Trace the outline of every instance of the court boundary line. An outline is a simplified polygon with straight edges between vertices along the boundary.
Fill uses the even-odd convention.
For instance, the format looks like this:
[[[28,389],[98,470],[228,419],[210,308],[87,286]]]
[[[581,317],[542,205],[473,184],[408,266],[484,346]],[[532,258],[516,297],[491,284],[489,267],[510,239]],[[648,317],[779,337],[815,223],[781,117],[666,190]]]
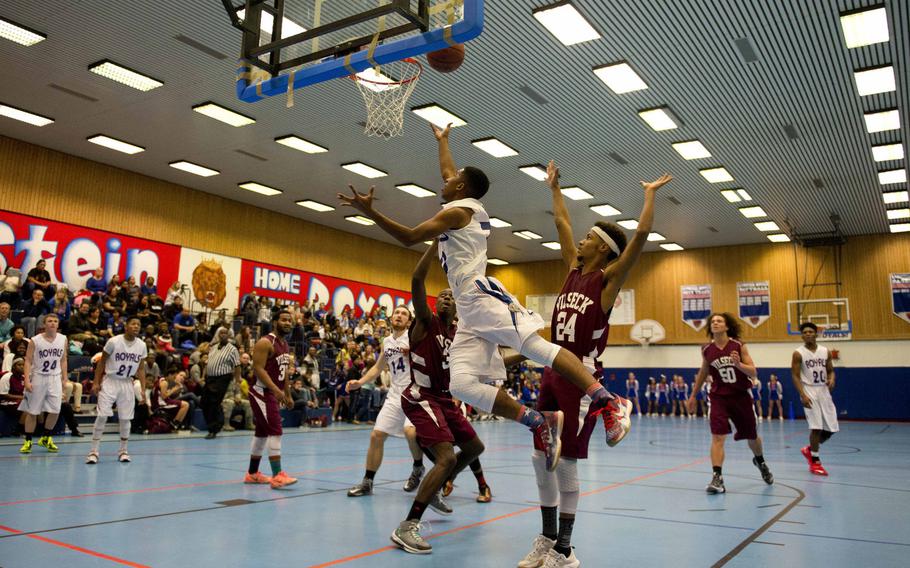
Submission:
[[[150,566],[137,563],[110,555],[60,541],[34,534],[26,533],[6,526],[0,525],[0,529],[7,532],[14,533],[12,536],[23,536],[30,538],[60,547],[68,549],[98,558],[111,561],[120,564],[134,568],[151,568]]]

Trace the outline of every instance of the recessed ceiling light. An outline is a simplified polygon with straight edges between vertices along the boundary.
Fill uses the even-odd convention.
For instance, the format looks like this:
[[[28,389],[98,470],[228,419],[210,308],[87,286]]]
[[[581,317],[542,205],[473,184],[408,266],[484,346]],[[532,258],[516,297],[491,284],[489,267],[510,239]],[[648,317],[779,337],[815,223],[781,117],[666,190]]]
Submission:
[[[415,107],[411,109],[417,115],[440,128],[444,128],[451,123],[453,128],[466,125],[466,121],[442,107],[436,103]]]
[[[587,41],[599,39],[600,35],[580,12],[569,2],[558,2],[555,4],[535,9],[532,13],[534,17],[564,45],[568,46]]]
[[[755,227],[759,230],[763,232],[778,231],[780,230],[779,226],[773,221],[766,221],[754,223]]]
[[[660,107],[662,108],[647,109],[639,111],[638,114],[653,130],[658,131],[673,129],[677,128],[678,124],[673,119],[667,107]]]
[[[131,144],[100,134],[87,138],[87,141],[113,150],[132,155],[138,153],[143,152],[145,148]]]
[[[192,107],[193,111],[230,125],[235,127],[239,127],[256,123],[255,119],[241,114],[211,102],[207,102]]]
[[[561,193],[567,198],[575,201],[593,199],[593,195],[584,190],[579,187],[575,186],[561,188]]]
[[[26,111],[4,104],[0,104],[0,116],[4,116],[12,119],[30,124],[39,127],[54,123],[54,119],[46,117]]]
[[[654,232],[650,232],[647,238],[647,241],[654,242],[662,241],[666,239],[664,236],[659,233]]]
[[[878,173],[879,180],[881,185],[903,183],[907,181],[906,169],[896,169],[892,170],[884,171]]]
[[[891,220],[907,218],[910,217],[910,208],[903,208],[899,209],[892,209],[886,211],[887,219]]]
[[[647,89],[647,85],[635,71],[626,62],[621,62],[592,68],[595,75],[609,87],[615,94],[622,94]]]
[[[660,247],[668,251],[681,251],[685,249],[677,243],[664,243],[666,244],[661,244]]]
[[[765,217],[767,215],[763,209],[759,206],[753,206],[749,207],[743,207],[738,209],[745,217],[750,218]]]
[[[549,249],[556,250],[560,250],[561,246],[558,242],[554,241],[550,241],[541,243],[541,245]]]
[[[600,215],[606,217],[620,215],[621,211],[612,206],[608,204],[602,204],[600,205],[589,206],[591,210]]]
[[[221,172],[186,161],[177,161],[169,164],[171,167],[203,177],[208,177],[217,175]]]
[[[386,172],[379,170],[361,162],[350,163],[342,164],[341,167],[356,174],[372,179],[375,178],[384,177],[388,175]]]
[[[354,223],[366,226],[370,226],[376,224],[373,220],[363,216],[359,215],[345,216],[346,220]]]
[[[910,193],[907,191],[896,191],[892,192],[882,193],[884,203],[889,204],[900,203],[910,201]]]
[[[624,228],[629,230],[633,230],[637,229],[638,225],[638,221],[633,219],[623,220],[617,221],[617,224]]]
[[[532,240],[541,239],[542,236],[531,231],[527,230],[523,230],[521,231],[512,231],[515,235],[526,240]]]
[[[889,229],[891,233],[899,233],[910,232],[910,223],[897,223],[895,224],[890,224]]]
[[[896,87],[893,66],[889,65],[885,66],[860,70],[854,72],[854,77],[859,96],[865,96],[882,93],[895,91]]]
[[[840,19],[847,48],[854,48],[889,41],[889,35],[886,9],[881,7],[841,15]]]
[[[736,190],[729,189],[721,191],[722,196],[729,202],[733,203],[742,201],[742,197],[741,197]]]
[[[701,142],[697,140],[682,142],[672,144],[672,147],[686,160],[691,160],[711,157],[711,153],[705,148]]]
[[[424,244],[428,246],[431,246],[433,243],[433,241],[431,240],[427,241],[423,241]]]
[[[296,202],[297,205],[308,208],[315,211],[320,212],[326,212],[335,210],[335,208],[331,206],[315,201],[311,200],[302,200]]]
[[[510,227],[511,223],[496,217],[491,217],[490,222],[491,226],[495,228],[501,228]]]
[[[901,125],[899,111],[895,109],[877,112],[867,113],[864,114],[865,123],[868,133],[874,133],[899,129]]]
[[[307,30],[290,19],[283,17],[282,22],[281,39],[302,33]],[[266,9],[260,11],[260,28],[263,32],[267,33],[270,37],[273,30],[274,22],[274,15]],[[240,9],[237,13],[238,17],[243,20],[245,16],[245,9]]]
[[[145,92],[162,86],[163,82],[108,60],[103,60],[89,66],[88,69],[91,72],[138,90]]]
[[[282,193],[282,191],[256,182],[249,181],[247,182],[241,183],[237,186],[243,189],[267,196],[274,196]]]
[[[495,157],[507,157],[517,155],[518,153],[515,149],[493,137],[492,137],[472,141],[473,145],[487,153]]]
[[[415,184],[403,184],[399,185],[396,185],[396,188],[402,191],[419,198],[431,197],[436,195],[435,193],[427,189]]]
[[[740,197],[745,201],[751,201],[752,199],[750,194],[744,189],[738,189],[736,190]]]
[[[517,168],[524,173],[539,181],[543,181],[547,179],[547,175],[546,170],[542,165],[538,164],[528,165]]]
[[[31,46],[40,42],[46,39],[46,35],[6,19],[0,17],[0,38],[9,40],[24,46]]]
[[[899,143],[891,144],[873,146],[872,149],[874,161],[878,162],[896,160],[900,160],[904,158],[904,152],[903,145]]]
[[[487,262],[490,264],[500,266],[509,264],[508,262],[497,258],[489,258]]]
[[[719,183],[733,181],[732,175],[723,167],[718,167],[716,168],[712,168],[699,170],[699,172],[709,183]]]
[[[769,241],[778,243],[785,242],[790,242],[790,238],[785,234],[779,233],[777,234],[772,234],[766,235]]]
[[[311,154],[328,152],[328,149],[293,135],[290,135],[282,137],[276,138],[275,142],[300,151]]]

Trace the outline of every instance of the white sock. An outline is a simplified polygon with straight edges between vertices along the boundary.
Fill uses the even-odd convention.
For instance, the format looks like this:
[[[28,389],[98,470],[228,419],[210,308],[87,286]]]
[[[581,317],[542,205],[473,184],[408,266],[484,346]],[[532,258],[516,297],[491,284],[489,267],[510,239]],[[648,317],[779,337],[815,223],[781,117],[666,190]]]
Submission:
[[[97,416],[93,426],[91,451],[94,453],[98,453],[102,436],[107,419],[107,417],[99,415]]]

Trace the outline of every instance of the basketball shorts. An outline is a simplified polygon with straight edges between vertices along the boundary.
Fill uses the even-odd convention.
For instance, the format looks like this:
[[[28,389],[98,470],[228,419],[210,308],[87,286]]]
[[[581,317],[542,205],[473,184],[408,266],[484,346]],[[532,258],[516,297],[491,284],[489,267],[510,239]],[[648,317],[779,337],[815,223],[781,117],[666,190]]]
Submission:
[[[735,429],[734,440],[751,440],[757,438],[756,423],[756,417],[752,399],[747,392],[731,396],[710,395],[710,430],[713,435],[726,435],[732,433],[731,424]]]
[[[545,370],[541,381],[540,392],[536,407],[538,411],[551,411],[562,410],[564,414],[564,421],[561,439],[563,457],[575,459],[587,459],[589,442],[597,422],[597,416],[587,416],[591,398],[549,367]],[[544,447],[540,440],[535,435],[534,439],[535,449],[543,451]]]
[[[395,390],[389,392],[377,417],[375,422],[374,429],[389,435],[397,437],[404,437],[404,428],[414,426],[407,416],[402,407],[401,395]]]
[[[478,379],[485,382],[493,380],[504,380],[506,376],[504,364],[497,346],[503,345],[518,351],[528,337],[546,326],[540,315],[525,308],[496,279],[487,277],[467,282],[462,286],[463,290],[456,297],[459,325],[455,338],[449,350],[450,373],[453,383],[467,378]]]
[[[248,399],[250,403],[253,416],[254,428],[254,437],[280,436],[283,434],[279,404],[278,400],[270,390],[263,389],[260,385],[255,385],[249,389]]]
[[[448,442],[456,445],[466,443],[476,438],[477,434],[460,409],[451,398],[436,396],[426,393],[421,393],[418,388],[407,389],[400,399],[400,406],[416,429],[418,440],[422,447],[430,448],[439,443]]]
[[[132,420],[134,415],[135,403],[135,393],[132,379],[120,379],[106,378],[102,383],[98,398],[96,410],[99,416],[108,417],[113,416],[113,406],[116,402],[118,420]]]
[[[36,415],[46,412],[56,414],[60,414],[62,399],[62,379],[60,375],[50,375],[34,374],[30,382],[32,388],[31,392],[25,391],[24,396],[18,407],[19,410],[31,415]]]
[[[839,432],[839,427],[837,416],[837,412],[830,393],[826,385],[820,386],[804,386],[804,390],[806,394],[812,402],[812,408],[804,408],[804,410],[809,429],[814,430],[822,430],[830,432]]]

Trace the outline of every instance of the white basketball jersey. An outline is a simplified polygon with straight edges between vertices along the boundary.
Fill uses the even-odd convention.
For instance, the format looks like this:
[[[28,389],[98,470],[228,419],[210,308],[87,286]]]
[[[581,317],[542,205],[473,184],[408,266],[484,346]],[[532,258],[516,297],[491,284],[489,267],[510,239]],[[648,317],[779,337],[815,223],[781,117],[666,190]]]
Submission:
[[[123,335],[118,335],[107,341],[103,351],[108,355],[105,368],[105,379],[130,380],[137,372],[141,363],[147,356],[147,347],[144,341],[138,338],[129,343]]]
[[[803,384],[808,385],[827,385],[827,372],[828,348],[821,346],[817,346],[814,353],[806,348],[804,345],[795,350],[800,354],[802,359],[800,373],[800,377]]]
[[[440,262],[457,300],[460,287],[464,282],[485,276],[487,260],[487,239],[491,230],[490,219],[479,200],[471,198],[466,198],[444,204],[443,209],[458,207],[470,209],[474,212],[470,223],[461,229],[451,229],[440,235],[438,251]]]
[[[61,363],[62,358],[66,356],[66,348],[67,344],[65,336],[57,333],[53,341],[48,341],[43,334],[37,335],[31,339],[33,346],[32,374],[58,376],[62,374]]]
[[[385,358],[391,373],[391,382],[389,396],[399,398],[403,392],[409,385],[411,381],[411,375],[409,349],[409,337],[406,331],[396,338],[392,335],[386,337],[383,341],[382,347]]]

